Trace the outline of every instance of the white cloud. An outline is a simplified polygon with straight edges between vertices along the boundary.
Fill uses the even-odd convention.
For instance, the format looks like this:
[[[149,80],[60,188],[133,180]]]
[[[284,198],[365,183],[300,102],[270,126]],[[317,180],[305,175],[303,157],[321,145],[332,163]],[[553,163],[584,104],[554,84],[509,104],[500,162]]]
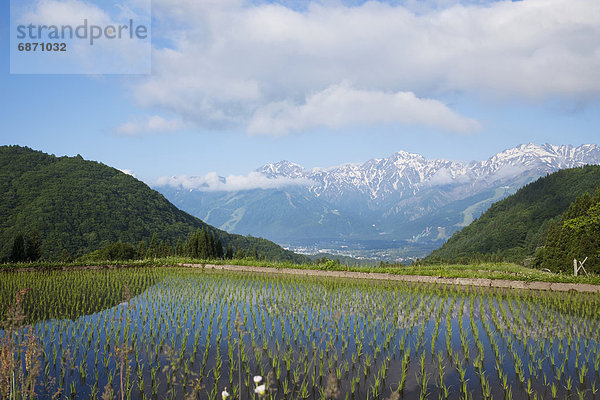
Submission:
[[[70,73],[93,74],[117,73],[130,74],[148,73],[150,69],[150,55],[151,45],[149,40],[135,40],[119,31],[119,26],[128,25],[130,18],[135,26],[144,25],[150,34],[150,0],[126,0],[114,4],[99,0],[23,0],[15,3],[10,15],[18,24],[44,26],[42,38],[38,37],[39,32],[35,28],[32,32],[34,39],[44,40],[53,26],[61,41],[66,43],[67,52],[59,54],[49,54],[41,64],[39,73]],[[115,37],[109,40],[99,31],[111,26],[115,32]],[[94,39],[92,39],[91,26],[95,26]],[[62,26],[70,26],[72,30],[63,30]],[[86,35],[79,39],[77,35]],[[121,39],[116,32],[120,32]],[[71,38],[72,33],[75,37]]]
[[[167,32],[168,47],[154,49],[153,74],[135,87],[135,94],[141,106],[166,110],[204,127],[249,125],[249,131],[283,132],[311,128],[311,124],[301,118],[303,114],[325,118],[318,110],[310,110],[311,104],[331,93],[343,81],[367,104],[381,104],[382,99],[395,99],[414,94],[409,103],[422,105],[415,117],[404,111],[401,117],[392,118],[389,105],[369,116],[362,114],[361,123],[426,123],[430,127],[443,109],[445,122],[435,123],[436,128],[453,131],[467,131],[473,127],[473,121],[458,115],[450,107],[428,102],[445,94],[458,92],[490,99],[539,101],[561,98],[571,102],[600,98],[600,2],[596,0],[528,0],[519,2],[501,1],[484,4],[459,4],[455,1],[436,1],[434,7],[414,11],[412,7],[370,1],[358,6],[345,6],[338,2],[312,2],[298,11],[276,4],[254,4],[240,0],[154,0],[153,8],[159,31]],[[352,105],[338,97],[336,102],[327,104],[332,115],[341,118],[337,121],[319,122],[333,127],[356,121],[347,114]]]
[[[119,169],[119,171],[120,171],[135,178],[136,178],[136,176],[133,172],[132,170],[128,169]]]
[[[172,119],[166,119],[160,116],[154,115],[144,118],[146,119],[139,119],[131,120],[120,125],[115,128],[115,132],[121,135],[130,136],[137,136],[146,134],[174,132],[185,128],[187,124],[178,118]]]
[[[447,168],[441,168],[432,175],[425,183],[425,185],[430,186],[441,186],[449,184],[457,184],[455,183],[463,184],[468,182],[473,179],[468,175],[466,170],[459,172],[455,172],[451,169]]]
[[[526,172],[528,168],[523,165],[504,165],[499,169],[495,171],[492,176],[496,180],[504,180],[516,177]]]
[[[230,175],[227,177],[221,177],[215,171],[202,176],[183,176],[161,177],[156,182],[156,186],[168,186],[176,188],[193,189],[204,191],[236,191],[256,189],[269,189],[280,188],[290,186],[305,186],[313,184],[311,180],[303,178],[288,178],[282,177],[274,178],[270,178],[258,172],[252,172],[246,175]]]
[[[395,123],[424,125],[448,131],[467,133],[476,129],[480,126],[475,120],[459,116],[438,100],[420,99],[410,92],[387,93],[382,91],[359,90],[344,84],[331,86],[321,92],[309,96],[303,104],[299,105],[286,101],[271,103],[258,109],[250,120],[248,131],[257,134],[284,134],[295,131],[302,131],[321,126],[336,128],[357,124]]]

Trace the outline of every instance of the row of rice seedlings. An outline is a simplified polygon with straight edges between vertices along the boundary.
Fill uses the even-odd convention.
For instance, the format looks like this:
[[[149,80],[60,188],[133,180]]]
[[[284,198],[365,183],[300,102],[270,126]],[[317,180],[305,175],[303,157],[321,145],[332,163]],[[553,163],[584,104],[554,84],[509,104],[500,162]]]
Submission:
[[[90,300],[98,299],[94,294],[121,290],[121,304],[72,319],[49,319],[17,332],[13,359],[24,361],[23,345],[33,334],[40,345],[41,375],[35,390],[41,397],[55,394],[75,398],[217,398],[225,396],[234,399],[259,397],[278,398],[424,398],[561,397],[575,395],[583,398],[595,395],[600,365],[598,296],[489,290],[443,286],[398,284],[243,274],[205,273],[193,269],[112,270],[87,288]],[[139,283],[135,292],[115,282],[135,282],[153,282],[152,288]],[[17,288],[23,278],[15,277],[6,290]],[[254,384],[252,376],[265,377],[260,385]],[[58,304],[56,299],[43,299],[42,304]],[[77,305],[69,304],[66,309],[77,310]],[[82,271],[81,280],[86,283],[88,278]],[[61,276],[53,277],[60,284]]]

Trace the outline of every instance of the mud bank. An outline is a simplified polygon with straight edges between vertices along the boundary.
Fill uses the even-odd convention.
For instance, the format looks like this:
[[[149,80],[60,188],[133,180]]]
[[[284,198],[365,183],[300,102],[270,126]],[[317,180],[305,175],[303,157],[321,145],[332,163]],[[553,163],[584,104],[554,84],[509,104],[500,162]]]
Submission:
[[[269,274],[277,274],[322,277],[344,278],[353,279],[364,279],[421,283],[500,288],[521,289],[555,291],[561,292],[572,291],[586,293],[600,293],[600,285],[571,283],[559,283],[549,282],[506,280],[475,278],[453,278],[429,276],[409,275],[382,273],[355,272],[345,271],[332,271],[301,269],[260,267],[231,265],[199,264],[185,264],[178,264],[183,267],[200,268],[208,270],[217,270],[243,272],[251,272]]]

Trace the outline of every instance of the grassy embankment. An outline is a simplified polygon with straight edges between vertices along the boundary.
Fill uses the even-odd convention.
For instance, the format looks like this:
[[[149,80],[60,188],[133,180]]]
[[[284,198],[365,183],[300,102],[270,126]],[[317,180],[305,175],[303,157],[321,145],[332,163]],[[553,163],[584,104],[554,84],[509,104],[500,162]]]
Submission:
[[[385,273],[402,275],[427,276],[450,278],[473,278],[496,279],[535,282],[580,283],[600,285],[600,276],[594,275],[575,277],[571,275],[550,273],[524,267],[511,263],[486,263],[463,265],[450,265],[375,267],[350,266],[333,263],[319,264],[298,264],[249,259],[225,260],[204,260],[176,257],[129,261],[119,261],[91,262],[77,261],[68,263],[48,262],[5,264],[0,265],[0,271],[37,270],[75,269],[97,267],[137,267],[160,266],[176,266],[180,264],[201,264],[234,265],[283,269],[287,268],[293,269]]]

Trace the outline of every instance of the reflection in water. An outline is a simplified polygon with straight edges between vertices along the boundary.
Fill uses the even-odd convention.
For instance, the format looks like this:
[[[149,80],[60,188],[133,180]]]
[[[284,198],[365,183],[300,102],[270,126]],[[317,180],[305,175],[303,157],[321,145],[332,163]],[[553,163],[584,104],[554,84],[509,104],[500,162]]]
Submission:
[[[111,270],[78,270],[66,272],[59,271],[37,272],[2,273],[0,281],[0,322],[5,320],[8,307],[13,302],[15,293],[25,288],[29,288],[29,294],[25,296],[23,305],[26,317],[26,323],[47,319],[75,319],[82,315],[91,314],[118,304],[123,300],[124,290],[129,290],[133,296],[141,293],[159,280],[159,272],[147,269],[142,274],[138,268],[128,268],[117,271]]]
[[[34,387],[39,398],[50,398],[55,394],[76,398],[124,397],[129,398],[219,398],[226,387],[232,398],[255,396],[253,376],[264,376],[266,395],[275,398],[406,398],[480,398],[569,397],[593,398],[597,386],[600,355],[598,347],[600,296],[474,289],[439,286],[258,275],[247,273],[203,272],[199,270],[157,268],[98,271],[4,274],[0,288],[3,320],[16,290],[31,288],[23,303],[26,322],[33,325],[19,328],[12,351],[24,369],[24,351],[34,336],[41,368]]]

